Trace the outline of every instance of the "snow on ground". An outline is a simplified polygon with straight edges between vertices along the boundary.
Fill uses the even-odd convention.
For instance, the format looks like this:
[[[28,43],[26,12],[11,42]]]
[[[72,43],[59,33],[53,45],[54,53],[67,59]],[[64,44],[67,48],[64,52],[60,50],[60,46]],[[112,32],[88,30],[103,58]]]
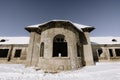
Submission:
[[[25,68],[25,66],[21,64],[0,64],[0,80],[120,80],[120,62],[99,62],[101,63],[96,63],[96,65],[94,66],[87,66],[77,70],[75,70],[63,72],[58,73],[54,74],[49,73],[45,73],[42,71],[35,71],[34,68],[30,67],[31,68]]]

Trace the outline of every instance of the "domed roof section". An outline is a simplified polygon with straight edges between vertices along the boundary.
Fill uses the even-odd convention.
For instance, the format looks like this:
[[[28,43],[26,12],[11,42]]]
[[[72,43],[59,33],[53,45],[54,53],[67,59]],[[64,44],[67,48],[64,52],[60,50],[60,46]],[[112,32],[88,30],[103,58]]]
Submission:
[[[80,31],[84,31],[86,29],[90,32],[95,29],[94,27],[80,24],[72,22],[73,21],[65,20],[53,20],[39,24],[27,26],[27,28],[39,28],[39,27],[47,24],[51,22],[66,22],[70,23]]]

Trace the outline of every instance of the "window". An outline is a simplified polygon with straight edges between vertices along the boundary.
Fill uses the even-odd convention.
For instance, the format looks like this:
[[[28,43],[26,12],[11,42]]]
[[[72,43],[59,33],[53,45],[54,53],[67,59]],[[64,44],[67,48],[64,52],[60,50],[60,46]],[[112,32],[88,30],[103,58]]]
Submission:
[[[77,57],[80,57],[80,47],[77,42]]]
[[[116,56],[120,56],[120,49],[115,49],[116,55]]]
[[[67,42],[65,42],[65,36],[60,34],[58,35],[56,35],[53,40],[53,57],[67,57],[68,56],[67,51]]]
[[[40,57],[43,57],[44,55],[44,43],[42,41],[40,51]]]
[[[102,49],[99,49],[97,50],[98,54],[99,58],[102,53],[103,52]]]
[[[16,57],[17,58],[21,56],[21,49],[16,49],[14,57]]]
[[[0,42],[5,42],[6,40],[5,39],[1,39]]]
[[[112,39],[112,42],[117,42],[117,40],[116,39]]]
[[[9,49],[0,49],[0,58],[7,58],[8,53]]]
[[[64,35],[60,35],[60,34],[56,36],[55,35],[54,42],[64,42]]]

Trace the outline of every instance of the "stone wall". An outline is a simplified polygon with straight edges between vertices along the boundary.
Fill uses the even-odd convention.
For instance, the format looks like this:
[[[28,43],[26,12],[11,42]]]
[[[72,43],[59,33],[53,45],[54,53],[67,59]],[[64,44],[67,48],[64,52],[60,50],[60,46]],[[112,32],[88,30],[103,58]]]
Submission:
[[[8,49],[8,51],[7,56],[3,58],[4,57],[0,57],[0,63],[19,63],[17,64],[21,63],[25,64],[26,59],[26,55],[27,51],[26,53],[28,45],[29,44],[22,44],[24,45],[18,44],[16,44],[12,45],[14,44],[10,45],[11,44],[7,45],[3,44],[4,45],[0,45],[0,49],[4,49],[2,50],[7,49]],[[16,50],[21,50],[20,55],[20,57],[15,57],[15,54]],[[1,54],[2,54],[2,53],[1,52]]]
[[[118,44],[107,44],[109,45],[103,44],[93,44],[92,46],[94,58],[95,59],[98,59],[98,61],[117,61],[115,60],[119,61],[120,60],[120,56],[118,56],[116,55],[116,51],[114,50],[119,49],[120,49],[120,45]],[[102,53],[101,54],[97,51],[100,49],[102,50]],[[109,51],[110,49],[111,51],[112,52]],[[95,60],[95,61],[96,61],[97,60]]]
[[[76,32],[75,34],[74,31],[75,33],[74,29],[70,28],[70,30],[62,27],[63,28],[59,28],[55,27],[57,28],[51,28],[46,30],[41,33],[41,42],[44,42],[45,46],[44,47],[44,56],[43,58],[39,58],[39,66],[42,68],[47,68],[45,69],[50,70],[52,69],[54,71],[59,70],[60,66],[63,67],[64,70],[75,69],[78,67],[76,66],[81,66],[81,62],[79,60],[78,62],[77,55],[77,49],[76,45],[77,41],[77,37],[80,35]],[[65,36],[65,39],[67,43],[68,47],[67,46],[68,52],[68,57],[64,57],[66,58],[62,57],[61,58],[59,57],[52,57],[53,51],[53,40],[56,35],[59,35],[57,34],[61,34]]]

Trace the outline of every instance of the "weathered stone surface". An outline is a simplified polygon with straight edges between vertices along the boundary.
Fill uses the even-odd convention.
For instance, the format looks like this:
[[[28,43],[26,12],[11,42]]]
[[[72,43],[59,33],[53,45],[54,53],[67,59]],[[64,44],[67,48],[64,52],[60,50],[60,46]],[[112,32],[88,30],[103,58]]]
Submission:
[[[28,59],[27,60],[28,63],[26,64],[33,63],[29,65],[32,66],[38,65],[37,66],[41,69],[47,72],[59,72],[59,71],[75,69],[82,67],[82,60],[84,59],[86,63],[86,65],[93,65],[93,57],[91,48],[91,44],[89,38],[89,32],[84,32],[86,33],[81,32],[76,29],[71,25],[67,25],[69,24],[67,23],[66,22],[64,26],[63,23],[59,22],[55,22],[57,23],[52,23],[51,22],[50,27],[48,23],[47,26],[43,26],[40,28],[41,30],[40,34],[36,34],[35,32],[31,32],[30,44],[29,44],[27,56]],[[60,35],[58,34],[66,36],[65,37],[65,41],[67,44],[67,48],[68,56],[64,57],[53,57],[53,40],[56,35]],[[40,47],[42,46],[38,46],[42,43],[44,43],[44,55],[45,56],[41,57],[37,54],[40,54]],[[79,44],[79,51],[82,55],[83,54],[85,55],[83,56],[78,57],[77,55],[78,53],[77,46]],[[82,40],[86,40],[85,42]],[[85,57],[82,59],[80,58]],[[37,38],[40,37],[39,39]],[[82,39],[85,38],[87,39]],[[83,45],[83,49],[82,47]],[[82,43],[84,44],[81,44]],[[85,44],[86,43],[88,44]]]

